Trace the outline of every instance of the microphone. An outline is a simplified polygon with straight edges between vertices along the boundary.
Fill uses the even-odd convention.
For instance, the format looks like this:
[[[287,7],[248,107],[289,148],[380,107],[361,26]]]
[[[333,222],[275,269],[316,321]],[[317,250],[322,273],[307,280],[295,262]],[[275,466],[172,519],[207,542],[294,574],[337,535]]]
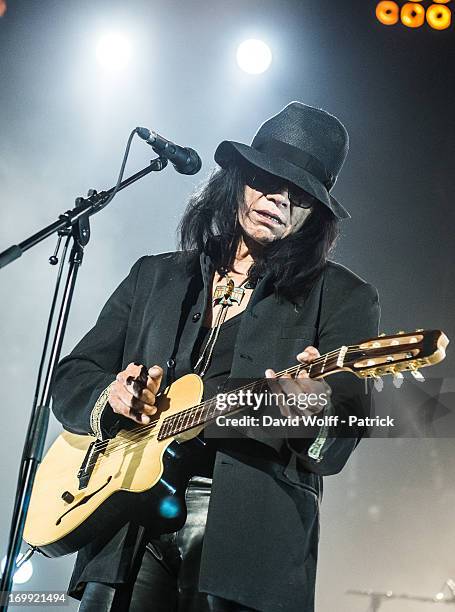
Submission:
[[[168,159],[173,165],[176,171],[182,174],[189,175],[196,174],[201,169],[202,163],[201,159],[198,154],[194,149],[177,145],[161,136],[155,132],[143,127],[137,127],[135,131],[141,139],[145,140],[153,149],[156,153]]]

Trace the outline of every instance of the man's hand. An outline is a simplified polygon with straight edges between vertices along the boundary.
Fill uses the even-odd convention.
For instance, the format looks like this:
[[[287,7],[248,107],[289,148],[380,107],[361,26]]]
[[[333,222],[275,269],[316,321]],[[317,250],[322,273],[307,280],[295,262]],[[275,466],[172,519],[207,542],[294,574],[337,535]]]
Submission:
[[[160,386],[163,373],[162,367],[155,365],[147,371],[145,367],[135,363],[130,363],[127,368],[117,375],[115,383],[111,386],[108,400],[110,405],[115,413],[120,414],[140,424],[148,424],[151,420],[151,416],[157,412],[157,408],[155,405],[156,394]]]
[[[278,405],[283,416],[296,416],[317,414],[322,411],[329,400],[331,392],[330,386],[323,380],[315,380],[310,378],[305,370],[302,370],[297,377],[292,377],[289,373],[278,377],[273,369],[268,369],[264,372],[268,380],[270,390],[279,398]],[[299,353],[296,357],[299,362],[306,365],[310,363],[320,356],[319,350],[312,346],[307,346],[302,353]],[[306,407],[302,407],[303,402],[293,401],[294,402],[284,400],[286,396],[292,396],[297,399],[306,397]],[[322,398],[319,402],[317,398]],[[327,401],[323,401],[325,397]]]

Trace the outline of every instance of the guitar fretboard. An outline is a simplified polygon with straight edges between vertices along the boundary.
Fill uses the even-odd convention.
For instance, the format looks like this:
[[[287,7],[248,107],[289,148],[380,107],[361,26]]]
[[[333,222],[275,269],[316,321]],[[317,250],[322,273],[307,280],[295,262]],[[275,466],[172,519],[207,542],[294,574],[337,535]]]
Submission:
[[[158,435],[158,440],[162,440],[207,423],[214,421],[218,416],[232,414],[246,407],[228,406],[221,411],[215,395],[215,397],[166,418],[161,425]],[[302,371],[306,371],[310,378],[321,378],[340,369],[345,355],[349,347],[342,347],[334,351],[324,354],[308,365],[301,364],[288,368],[279,374],[284,375],[298,376]],[[269,389],[268,380],[264,378],[239,388],[227,391],[227,393],[238,394],[249,390],[252,393],[263,393]]]

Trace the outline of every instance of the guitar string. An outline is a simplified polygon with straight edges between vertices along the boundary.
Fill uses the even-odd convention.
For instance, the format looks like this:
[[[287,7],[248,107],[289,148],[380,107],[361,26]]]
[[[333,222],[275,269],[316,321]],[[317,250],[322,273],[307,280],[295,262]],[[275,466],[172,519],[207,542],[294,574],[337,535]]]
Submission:
[[[151,433],[150,430],[154,428],[160,419],[156,419],[146,426],[130,430],[134,436],[128,440],[112,444],[108,451],[108,455],[140,443],[140,442],[147,441],[157,436],[161,430]],[[164,424],[167,419],[176,420],[176,422],[184,416],[184,419],[192,413],[197,414],[200,408],[207,411],[214,406],[213,398],[175,414],[164,419],[162,425]],[[326,354],[307,365],[299,364],[277,373],[278,376],[288,373],[298,372],[298,370],[306,368],[311,369],[314,364],[324,362],[331,367],[334,355],[329,358],[329,354],[338,353],[339,349]],[[163,438],[163,440],[179,433],[190,430],[199,426],[200,422],[177,432],[171,431]],[[261,379],[241,388],[243,391],[258,384],[263,385],[268,382],[268,379]],[[113,440],[95,443],[95,449],[99,451]],[[356,352],[356,345],[352,345],[346,352]],[[90,463],[85,467],[90,467],[96,463],[97,459]],[[232,394],[241,389],[231,390]],[[205,423],[209,420],[214,420],[212,415]],[[203,411],[200,411],[201,416]]]
[[[326,354],[316,359],[310,364],[299,364],[276,373],[278,377],[284,374],[297,372],[300,368],[307,368],[311,370],[313,366],[333,358],[334,354],[339,352],[339,348]],[[204,402],[203,402],[184,410],[177,414],[164,418],[163,423],[167,418],[178,417],[192,411],[197,410],[207,404],[211,403],[213,398]],[[130,433],[142,432],[148,428],[153,428],[159,419],[144,426],[130,430]],[[246,390],[251,387],[268,380],[266,379],[260,379],[240,388]],[[97,450],[100,450],[103,444],[107,445],[110,441],[102,441],[98,447],[97,445]],[[240,389],[235,389],[230,392],[234,393]]]
[[[198,414],[202,415],[202,409],[207,411],[214,406],[214,398],[213,398],[163,419],[162,426],[169,419],[174,422],[174,426],[178,420]],[[334,355],[329,358],[330,352],[320,358],[314,360],[310,365],[299,364],[277,373],[278,376],[288,373],[298,372],[298,370],[305,369],[311,370],[313,365],[325,361],[325,365],[331,367]],[[120,442],[112,444],[112,440],[100,441],[96,443],[96,450],[100,451],[111,442],[110,453],[115,451],[117,447],[123,448],[125,444],[129,444],[131,442]],[[150,423],[141,427],[135,429],[129,430],[131,434],[138,434],[141,438],[144,433],[155,427],[159,420],[158,418]],[[234,393],[239,390],[247,390],[257,385],[263,385],[268,382],[267,379],[261,379],[238,389],[232,390],[231,393]],[[200,425],[200,422],[185,429],[191,429]],[[181,432],[170,432],[168,437]],[[351,349],[350,352],[355,352],[356,349]],[[337,353],[338,349],[330,353]]]
[[[191,407],[168,417],[163,420],[162,425],[169,419],[171,426],[177,424],[180,419],[189,417],[198,414],[202,416],[204,408],[207,413],[209,409],[213,408],[214,398]],[[159,421],[158,418],[147,425],[136,429],[130,430],[134,437],[128,441],[124,441],[112,444],[109,450],[109,454],[135,443],[138,438],[144,438],[144,434],[149,430],[154,428]],[[334,354],[339,353],[340,348],[318,358],[308,365],[302,364],[298,364],[276,374],[279,375],[296,372],[303,369],[311,370],[314,365],[325,361],[325,365],[331,366],[333,360]],[[267,383],[267,379],[260,379],[249,384],[240,389],[232,390],[231,393],[241,390],[246,390],[257,385]],[[198,423],[179,431],[170,431],[163,439],[199,426],[201,422]],[[102,447],[108,445],[110,441],[101,442],[96,443],[96,450],[102,450]],[[346,353],[357,351],[356,345],[351,345]],[[158,434],[153,434],[153,437]]]
[[[128,432],[134,436],[126,441],[121,441],[116,444],[112,444],[108,455],[138,442],[140,438],[144,439],[154,437],[160,432],[155,432],[150,436],[143,435],[155,427],[159,420],[158,418],[147,425],[142,427],[131,430]],[[215,403],[213,398],[191,407],[176,414],[165,418],[162,424],[168,419],[177,420],[198,414],[202,415],[204,409],[208,412],[210,408],[213,408]],[[318,362],[320,363],[325,361],[327,365],[331,367],[334,355],[329,358],[329,352],[327,354],[308,365],[300,364],[277,373],[279,375],[296,372],[300,369],[307,368]],[[242,390],[246,390],[250,387],[258,385],[263,385],[268,382],[267,379],[261,379],[241,388]],[[94,450],[100,451],[113,440],[109,441],[96,442]],[[189,427],[183,431],[199,426],[200,422]],[[181,432],[171,432],[168,437]],[[330,353],[337,353],[337,350]],[[234,393],[236,390],[230,391]],[[92,464],[88,464],[88,467]]]
[[[213,408],[214,398],[191,407],[168,417],[163,420],[162,425],[170,418],[171,426],[177,424],[179,420],[198,414],[202,416],[204,408],[207,413],[209,409]],[[154,428],[159,421],[158,418],[147,425],[130,431],[133,435],[138,434],[130,441],[111,444],[110,453],[118,449],[124,448],[125,444],[134,443],[136,438],[141,437],[149,430]],[[331,367],[334,355],[330,357],[328,352],[327,354],[315,360],[310,365],[298,364],[276,374],[279,375],[296,372],[303,369],[311,370],[313,365],[325,361],[325,365]],[[171,431],[164,437],[168,437],[199,426],[201,424],[200,420],[197,424],[193,424],[184,430],[176,431]],[[261,379],[243,387],[240,390],[246,390],[257,385],[267,383],[267,379]],[[101,450],[105,446],[111,441],[97,442],[96,450]],[[353,346],[345,352],[356,352],[357,349]],[[337,353],[339,349],[335,350],[330,353]],[[230,391],[234,393],[240,389]]]

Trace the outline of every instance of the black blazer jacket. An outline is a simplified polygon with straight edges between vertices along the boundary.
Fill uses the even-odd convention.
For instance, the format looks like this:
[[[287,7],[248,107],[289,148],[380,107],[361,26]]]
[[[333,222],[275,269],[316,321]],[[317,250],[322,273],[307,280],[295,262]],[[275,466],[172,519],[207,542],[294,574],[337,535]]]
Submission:
[[[312,439],[273,438],[257,428],[249,428],[243,449],[220,449],[216,454],[211,498],[204,540],[199,590],[242,603],[263,612],[313,612],[319,525],[319,505],[322,494],[322,476],[338,473],[364,432],[351,429],[350,437],[325,434]],[[96,324],[69,355],[60,362],[55,381],[53,411],[66,430],[80,434],[91,433],[89,415],[100,394],[130,362],[162,365],[168,375],[163,385],[191,371],[191,353],[204,318],[213,272],[210,258],[204,254],[199,257],[176,252],[140,258],[105,305]],[[330,262],[306,299],[298,303],[276,298],[267,276],[260,280],[242,317],[234,350],[231,378],[262,378],[267,366],[279,371],[296,363],[296,354],[312,343],[322,353],[377,335],[379,315],[377,290],[340,264]],[[80,598],[86,581],[124,583],[134,578],[148,537],[147,528],[132,519],[106,543],[92,542],[79,551],[69,590],[73,596]],[[363,381],[347,373],[337,373],[327,379],[332,389],[331,412],[340,415],[369,413],[370,403]],[[113,433],[118,426],[107,410],[103,426],[106,433]]]

